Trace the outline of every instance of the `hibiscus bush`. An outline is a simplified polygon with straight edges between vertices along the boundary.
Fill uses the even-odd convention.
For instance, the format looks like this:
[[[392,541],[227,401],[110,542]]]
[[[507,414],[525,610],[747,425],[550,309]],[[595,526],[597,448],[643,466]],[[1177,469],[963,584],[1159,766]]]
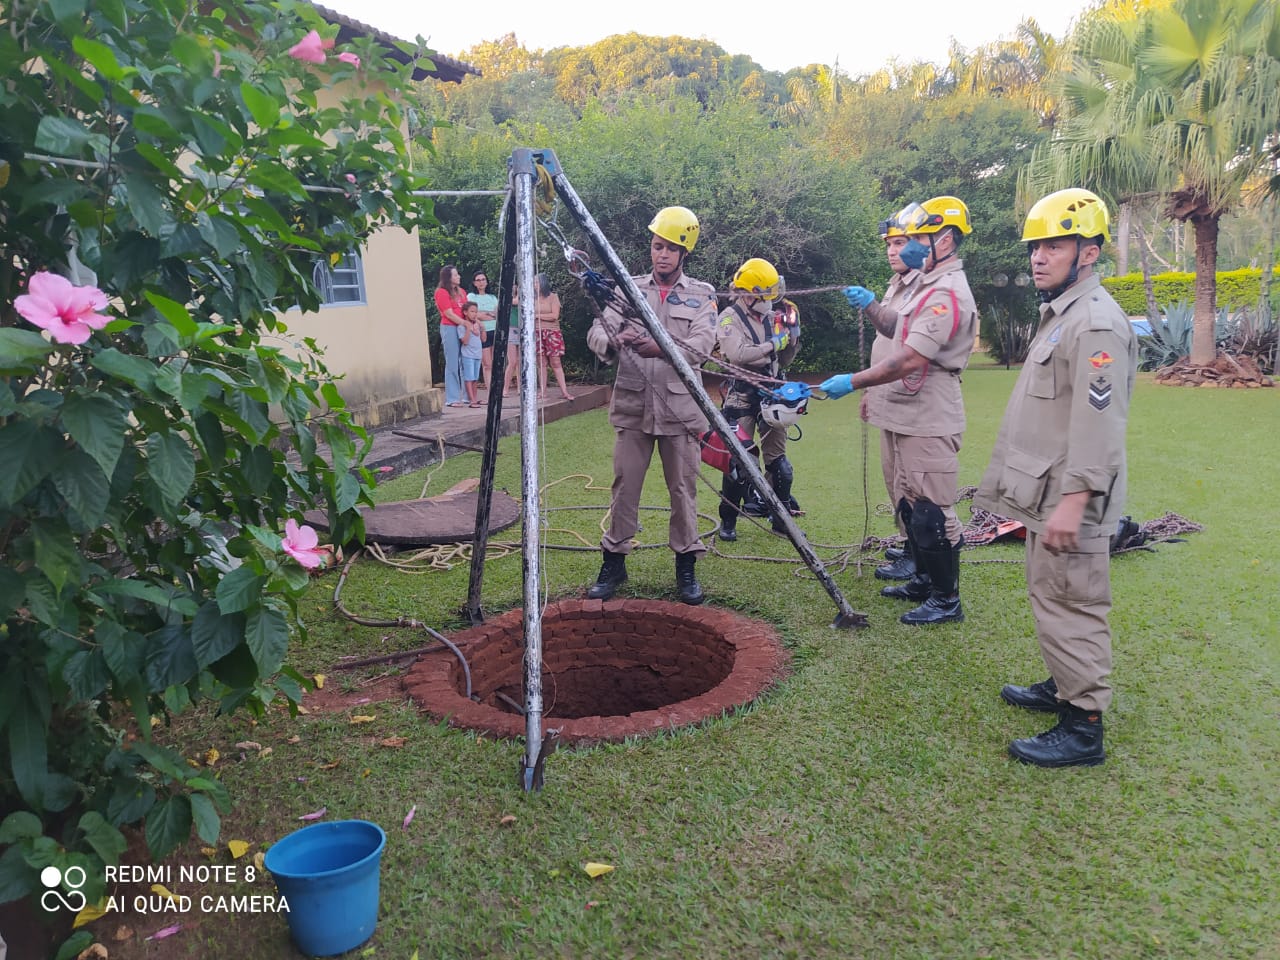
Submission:
[[[224,0],[7,0],[0,14],[0,419],[0,904],[25,898],[33,913],[42,869],[82,867],[90,903],[102,893],[103,864],[117,861],[126,847],[121,827],[141,823],[153,857],[163,857],[195,832],[212,843],[229,800],[215,773],[151,742],[152,728],[199,700],[261,712],[278,697],[295,704],[308,681],[283,664],[287,643],[305,632],[296,603],[321,555],[312,531],[296,524],[303,508],[321,506],[338,542],[362,535],[356,504],[368,501],[365,434],[352,422],[313,342],[281,322],[282,311],[319,306],[312,272],[353,249],[376,227],[417,225],[429,213],[407,159],[400,99],[412,72],[370,37],[333,50],[335,32],[307,3]]]

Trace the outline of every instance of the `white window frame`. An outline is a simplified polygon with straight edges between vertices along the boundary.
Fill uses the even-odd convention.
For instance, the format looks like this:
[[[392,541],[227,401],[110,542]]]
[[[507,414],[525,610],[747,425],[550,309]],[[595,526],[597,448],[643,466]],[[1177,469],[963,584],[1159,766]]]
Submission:
[[[363,271],[363,260],[359,252],[353,250],[343,255],[331,268],[327,260],[321,259],[314,261],[312,278],[321,299],[321,307],[346,307],[366,305],[367,299]]]

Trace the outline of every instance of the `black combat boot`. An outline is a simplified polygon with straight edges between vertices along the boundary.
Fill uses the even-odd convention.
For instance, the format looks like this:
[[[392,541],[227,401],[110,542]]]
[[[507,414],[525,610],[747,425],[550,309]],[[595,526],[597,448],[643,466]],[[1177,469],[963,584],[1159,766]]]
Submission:
[[[596,581],[588,590],[587,595],[589,599],[607,600],[613,597],[618,587],[628,579],[625,563],[625,554],[604,550],[603,555],[604,559]]]
[[[1057,726],[1036,736],[1012,741],[1008,748],[1011,756],[1022,762],[1048,768],[1101,765],[1106,759],[1103,744],[1103,726],[1100,712],[1081,709],[1069,703],[1062,703]]]
[[[732,542],[737,540],[736,524],[740,511],[740,506],[749,486],[736,477],[737,469],[736,463],[722,478],[721,499],[719,506],[720,528],[718,536],[722,541]]]
[[[1026,686],[1008,684],[1003,686],[1000,694],[1002,699],[1008,704],[1030,710],[1044,712],[1058,712],[1061,708],[1061,703],[1057,697],[1057,687],[1054,679],[1050,676],[1047,680]]]
[[[917,573],[917,566],[914,559],[907,550],[899,551],[895,550],[891,551],[896,554],[896,558],[890,558],[890,563],[876,567],[874,574],[877,579],[885,580],[902,581],[910,580]]]
[[[696,579],[695,566],[697,559],[697,554],[693,552],[676,554],[676,583],[680,602],[693,605],[701,604],[705,598],[702,587]]]
[[[900,500],[895,512],[903,529],[906,533],[907,539],[902,549],[889,548],[885,552],[885,556],[889,563],[876,567],[875,578],[885,580],[908,581],[917,575],[918,563],[911,534],[912,505],[905,499]]]
[[[900,622],[911,625],[921,625],[963,621],[964,617],[958,592],[960,557],[960,545],[937,550],[918,550],[917,555],[929,578],[931,584],[929,594],[921,605],[901,616]]]

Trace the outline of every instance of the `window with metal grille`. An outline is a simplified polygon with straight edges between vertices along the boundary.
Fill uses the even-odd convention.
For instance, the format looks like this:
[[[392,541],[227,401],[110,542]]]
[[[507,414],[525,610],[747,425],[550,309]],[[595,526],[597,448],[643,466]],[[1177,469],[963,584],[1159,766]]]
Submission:
[[[342,305],[363,304],[366,300],[361,257],[355,253],[347,253],[331,266],[327,260],[315,260],[313,267],[313,281],[321,296],[322,305]]]

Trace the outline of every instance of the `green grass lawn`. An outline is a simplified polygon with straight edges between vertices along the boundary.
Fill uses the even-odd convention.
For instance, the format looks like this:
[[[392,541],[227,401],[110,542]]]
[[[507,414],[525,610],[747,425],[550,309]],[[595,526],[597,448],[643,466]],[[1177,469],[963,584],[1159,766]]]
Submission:
[[[1130,513],[1142,521],[1173,511],[1206,526],[1184,542],[1119,557],[1113,565],[1116,704],[1107,719],[1105,766],[1047,772],[1010,762],[1006,742],[1044,729],[1047,718],[1004,706],[999,685],[1043,679],[1017,545],[965,552],[963,624],[916,630],[896,622],[905,605],[880,598],[870,567],[836,572],[837,585],[872,624],[859,632],[831,630],[835,606],[802,566],[708,556],[698,571],[711,600],[775,622],[793,652],[793,675],[756,705],[696,729],[638,742],[555,754],[542,793],[525,795],[515,782],[523,747],[427,723],[402,699],[258,723],[201,714],[182,720],[172,734],[190,757],[218,747],[218,770],[237,801],[222,834],[263,847],[300,826],[299,815],[326,806],[329,818],[369,818],[387,829],[378,931],[369,945],[377,957],[492,957],[1103,958],[1280,958],[1280,718],[1276,477],[1280,392],[1171,389],[1141,382],[1130,415]],[[872,535],[891,534],[873,431],[865,467],[855,398],[816,404],[792,450],[804,528],[826,558],[861,540],[869,509]],[[343,595],[354,613],[416,617],[443,630],[457,628],[469,570],[411,574],[360,561]],[[332,573],[312,590],[309,641],[290,650],[293,664],[353,693],[387,666],[350,674],[333,669],[340,656],[371,656],[424,643],[416,632],[356,627],[331,613]],[[196,916],[169,941],[114,945],[111,957],[292,957],[282,916]],[[612,434],[602,410],[553,423],[538,438],[545,481],[582,473],[608,488]],[[969,416],[960,483],[978,483],[1016,372],[986,367],[965,376]],[[548,596],[579,592],[596,574],[598,553],[549,550],[543,558]],[[624,595],[673,596],[672,558],[665,547],[636,553]],[[486,609],[495,613],[520,601],[518,553],[487,564]],[[546,490],[547,505],[606,504],[608,495],[573,478]],[[746,525],[733,553],[790,558],[788,544]],[[550,512],[548,521],[597,542],[601,510]],[[477,454],[450,459],[431,476],[429,494],[479,472]],[[519,492],[519,439],[502,440],[498,485]],[[425,473],[383,484],[386,500],[418,495]],[[665,517],[647,511],[644,541],[665,543]],[[172,917],[132,918],[139,936],[174,921]],[[645,493],[658,506],[666,493],[655,465]],[[266,758],[232,747],[247,738],[273,748]],[[581,868],[590,859],[616,866],[594,881]],[[400,750],[375,745],[393,735],[409,740]],[[704,490],[701,509],[714,515],[714,494]],[[371,724],[351,725],[355,712],[377,716]]]

